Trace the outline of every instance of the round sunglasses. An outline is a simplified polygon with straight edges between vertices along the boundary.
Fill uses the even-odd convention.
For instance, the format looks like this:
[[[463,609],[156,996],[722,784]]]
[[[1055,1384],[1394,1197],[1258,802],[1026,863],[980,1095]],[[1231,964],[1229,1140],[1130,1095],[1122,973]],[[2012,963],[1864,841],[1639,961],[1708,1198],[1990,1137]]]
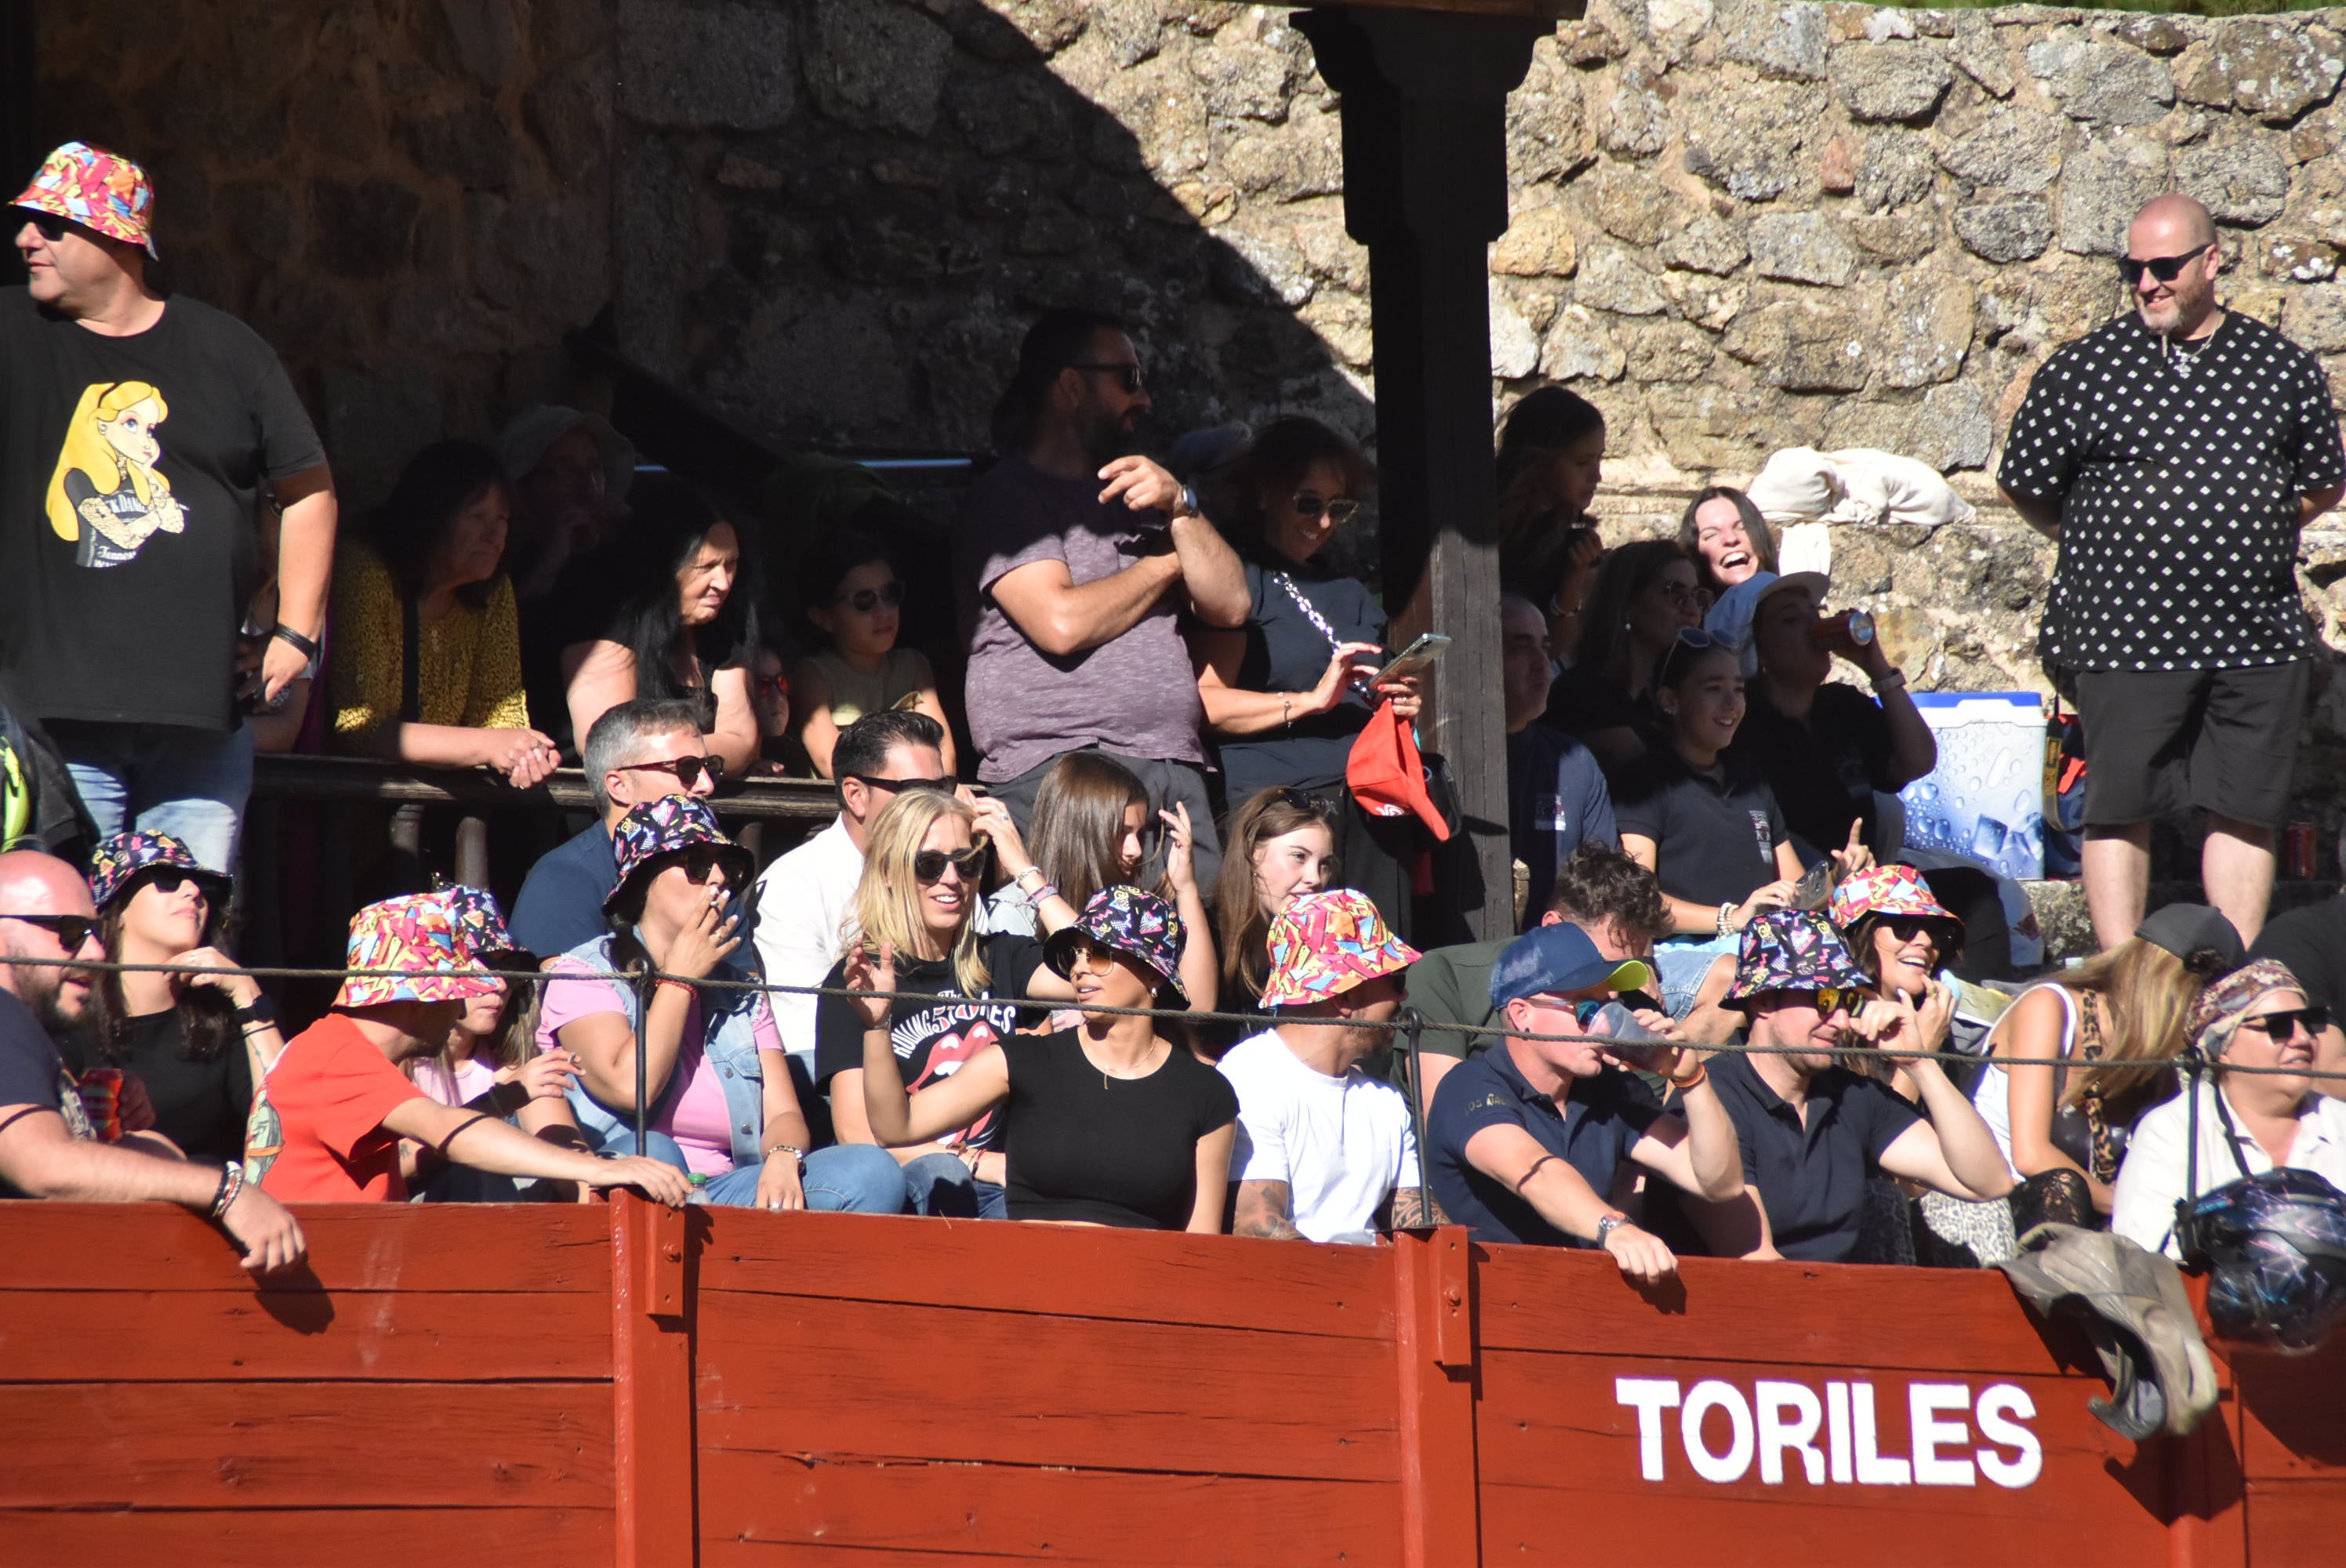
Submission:
[[[901,606],[905,598],[905,591],[901,581],[892,580],[878,587],[867,587],[837,596],[832,603],[846,605],[859,614],[868,614],[883,605],[892,607]]]

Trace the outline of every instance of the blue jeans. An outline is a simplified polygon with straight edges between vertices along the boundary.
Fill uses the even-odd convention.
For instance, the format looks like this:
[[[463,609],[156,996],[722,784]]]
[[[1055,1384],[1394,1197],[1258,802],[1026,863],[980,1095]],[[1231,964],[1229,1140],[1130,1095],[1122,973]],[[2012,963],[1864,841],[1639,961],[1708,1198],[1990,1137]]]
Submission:
[[[171,833],[183,840],[199,863],[223,872],[231,871],[241,816],[250,791],[253,773],[253,737],[245,727],[225,733],[160,725],[124,725],[53,719],[46,727],[67,764],[77,791],[102,836],[130,828]]]
[[[1736,953],[1740,937],[1700,938],[1688,935],[1667,938],[1655,943],[1650,960],[1660,997],[1672,1018],[1684,1019],[1692,1008],[1700,987],[1719,955]]]
[[[802,1184],[809,1211],[902,1214],[906,1211],[907,1193],[903,1169],[885,1151],[869,1145],[839,1145],[813,1151],[807,1156]],[[709,1179],[700,1190],[699,1200],[707,1205],[745,1207],[753,1205],[761,1166],[752,1163]],[[648,1133],[644,1153],[688,1174],[690,1167],[677,1142],[666,1133]],[[636,1152],[632,1129],[622,1129],[603,1152],[622,1156]]]
[[[914,1213],[929,1216],[1007,1219],[1006,1197],[1002,1186],[977,1178],[957,1156],[941,1152],[923,1156],[902,1166]]]

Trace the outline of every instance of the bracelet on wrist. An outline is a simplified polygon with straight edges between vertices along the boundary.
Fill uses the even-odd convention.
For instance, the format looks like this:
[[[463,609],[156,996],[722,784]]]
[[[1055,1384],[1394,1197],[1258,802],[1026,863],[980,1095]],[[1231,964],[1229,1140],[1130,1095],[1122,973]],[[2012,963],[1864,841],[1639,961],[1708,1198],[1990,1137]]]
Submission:
[[[1872,687],[1876,694],[1885,694],[1890,691],[1905,687],[1909,679],[1902,670],[1893,667],[1882,674],[1872,677],[1871,682]]]
[[[238,1162],[228,1162],[223,1166],[221,1177],[209,1209],[209,1217],[217,1220],[222,1217],[240,1194],[245,1179],[242,1165]]]
[[[1029,876],[1046,881],[1048,880],[1039,866],[1030,864],[1025,869],[1015,873],[1013,878],[1014,882],[1023,885]]]
[[[1684,1079],[1673,1078],[1669,1080],[1672,1087],[1682,1093],[1707,1082],[1708,1074],[1707,1063],[1699,1065],[1693,1076]]]
[[[266,993],[259,994],[251,1003],[238,1007],[231,1016],[240,1025],[264,1024],[275,1025],[279,1019],[272,1002]]]
[[[655,981],[655,992],[663,987],[672,987],[681,991],[690,999],[697,1000],[698,996],[697,989],[691,983],[676,977],[663,976]]]
[[[1719,937],[1729,936],[1735,932],[1734,917],[1738,907],[1732,902],[1723,902],[1719,909],[1716,921],[1715,934]]]

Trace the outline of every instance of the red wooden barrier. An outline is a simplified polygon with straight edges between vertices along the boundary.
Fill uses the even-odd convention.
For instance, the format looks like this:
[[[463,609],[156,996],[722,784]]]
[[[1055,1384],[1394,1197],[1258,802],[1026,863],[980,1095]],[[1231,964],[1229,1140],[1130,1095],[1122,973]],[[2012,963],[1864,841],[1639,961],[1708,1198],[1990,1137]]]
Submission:
[[[2073,1329],[2038,1324],[1997,1275],[1691,1261],[1668,1290],[1640,1295],[1603,1257],[1472,1246],[1452,1229],[1372,1249],[914,1219],[662,1209],[628,1198],[607,1207],[309,1208],[309,1269],[257,1289],[211,1227],[165,1207],[0,1204],[0,1425],[14,1440],[0,1475],[0,1563],[305,1562],[368,1565],[785,1563],[1362,1564],[1423,1568],[1502,1562],[1808,1565],[2025,1562],[2277,1567],[2334,1563],[2346,1525],[2346,1344],[2306,1360],[2243,1357],[2226,1368],[2225,1403],[2190,1441],[2134,1448],[2086,1413],[2100,1376]]]

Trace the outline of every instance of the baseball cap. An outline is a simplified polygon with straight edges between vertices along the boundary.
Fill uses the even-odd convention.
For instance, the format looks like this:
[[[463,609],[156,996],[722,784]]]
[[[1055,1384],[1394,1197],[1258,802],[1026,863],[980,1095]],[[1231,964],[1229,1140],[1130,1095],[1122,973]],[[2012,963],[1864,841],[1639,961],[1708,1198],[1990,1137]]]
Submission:
[[[2220,911],[2201,903],[2171,903],[2153,912],[2137,926],[2134,936],[2147,941],[2187,962],[2196,951],[2212,951],[2221,957],[2223,970],[2240,965],[2247,952],[2236,928]]]
[[[1604,956],[1586,932],[1566,921],[1534,928],[1502,951],[1492,971],[1489,999],[1495,1011],[1514,1000],[1546,993],[1566,993],[1603,985],[1617,992],[1643,990],[1653,982],[1650,967],[1639,960],[1614,961]]]
[[[1411,724],[1402,719],[1390,701],[1379,705],[1356,739],[1347,761],[1346,781],[1357,803],[1370,815],[1385,818],[1417,817],[1438,842],[1448,840],[1452,830],[1428,791],[1424,767]]]

